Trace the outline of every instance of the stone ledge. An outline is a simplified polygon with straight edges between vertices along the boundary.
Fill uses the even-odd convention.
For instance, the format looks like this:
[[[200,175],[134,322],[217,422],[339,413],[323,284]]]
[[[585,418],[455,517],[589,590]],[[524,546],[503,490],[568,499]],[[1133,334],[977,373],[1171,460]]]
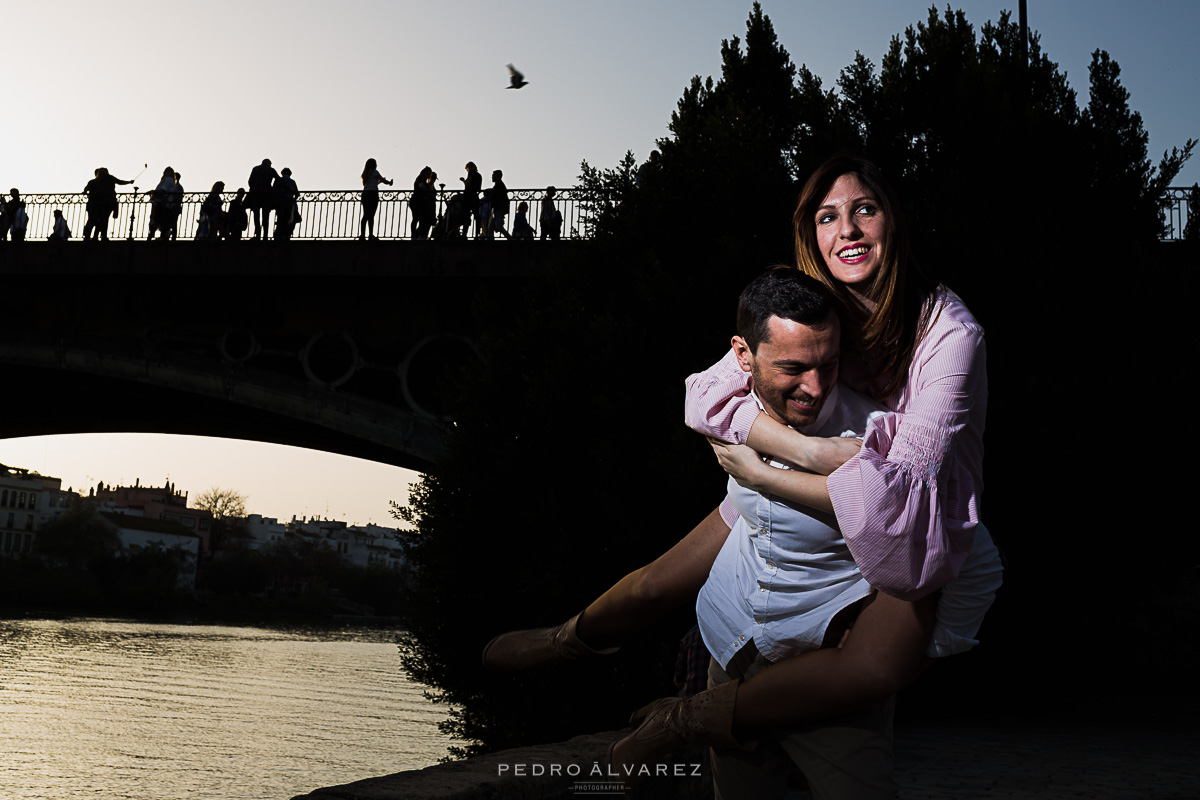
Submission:
[[[676,771],[679,776],[650,778],[631,791],[595,786],[612,782],[605,774],[607,749],[623,732],[614,731],[580,736],[568,741],[503,751],[462,761],[444,763],[433,766],[316,790],[292,800],[499,800],[550,800],[560,798],[613,797],[657,799],[711,797],[711,783],[703,750],[681,753],[667,769]],[[694,765],[701,765],[702,775],[693,776]]]

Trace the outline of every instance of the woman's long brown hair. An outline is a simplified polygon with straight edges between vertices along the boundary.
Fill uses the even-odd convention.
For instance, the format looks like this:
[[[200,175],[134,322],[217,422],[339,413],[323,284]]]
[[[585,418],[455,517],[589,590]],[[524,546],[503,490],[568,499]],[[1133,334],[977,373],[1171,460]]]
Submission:
[[[825,284],[838,300],[845,323],[844,335],[851,346],[861,354],[869,370],[875,376],[876,398],[881,399],[894,395],[905,382],[914,351],[930,322],[938,286],[920,270],[911,252],[904,222],[893,191],[876,165],[864,159],[847,156],[837,156],[827,161],[813,173],[803,188],[793,217],[797,265],[801,270]],[[816,232],[816,213],[837,180],[848,173],[854,175],[873,196],[883,215],[885,227],[880,256],[880,267],[864,294],[875,303],[874,311],[866,312],[854,300],[846,286],[834,278],[817,243]]]

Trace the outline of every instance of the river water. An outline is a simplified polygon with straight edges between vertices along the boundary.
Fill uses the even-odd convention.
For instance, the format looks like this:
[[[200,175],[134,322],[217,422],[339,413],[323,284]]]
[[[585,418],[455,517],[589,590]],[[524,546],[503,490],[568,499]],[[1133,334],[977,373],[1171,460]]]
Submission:
[[[158,624],[102,619],[0,620],[0,795],[4,800],[96,798],[142,800],[283,800],[322,787],[434,764],[445,755],[450,739],[436,729],[446,710],[429,702],[400,669],[394,630],[364,629],[324,630]]]

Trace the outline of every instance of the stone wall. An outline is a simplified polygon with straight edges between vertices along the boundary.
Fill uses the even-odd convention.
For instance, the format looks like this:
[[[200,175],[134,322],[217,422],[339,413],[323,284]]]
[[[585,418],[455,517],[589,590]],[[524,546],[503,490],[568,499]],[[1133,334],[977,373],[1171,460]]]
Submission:
[[[700,800],[713,797],[704,751],[700,749],[677,754],[673,764],[660,765],[661,774],[647,778],[631,791],[625,791],[607,775],[606,758],[608,747],[623,733],[614,731],[581,736],[564,742],[504,751],[474,758],[316,790],[292,800],[547,800],[554,798],[622,797],[661,800]]]

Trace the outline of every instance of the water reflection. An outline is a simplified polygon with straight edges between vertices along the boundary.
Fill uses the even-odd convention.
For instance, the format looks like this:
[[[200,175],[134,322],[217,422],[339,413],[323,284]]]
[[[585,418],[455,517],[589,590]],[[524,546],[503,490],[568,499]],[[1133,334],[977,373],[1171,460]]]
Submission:
[[[137,798],[184,797],[223,799],[286,798],[322,786],[426,766],[445,755],[448,739],[436,729],[445,711],[432,705],[401,672],[392,629],[285,629],[151,624],[117,620],[70,619],[0,621],[0,739],[10,751],[0,768],[6,798],[110,796]]]

